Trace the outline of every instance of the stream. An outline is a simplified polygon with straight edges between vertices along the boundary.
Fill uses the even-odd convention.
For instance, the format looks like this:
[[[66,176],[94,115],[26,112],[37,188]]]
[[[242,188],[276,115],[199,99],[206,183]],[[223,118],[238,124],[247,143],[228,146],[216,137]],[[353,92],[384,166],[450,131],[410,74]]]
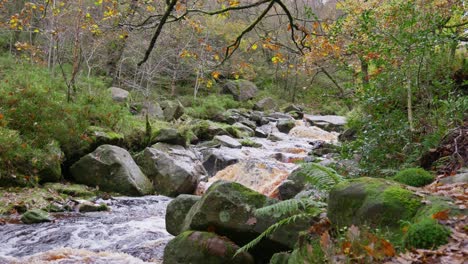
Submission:
[[[164,248],[172,237],[165,229],[165,214],[166,208],[171,199],[163,196],[147,196],[143,197],[120,197],[96,201],[106,203],[111,210],[105,212],[53,214],[55,218],[53,222],[29,225],[19,224],[8,224],[0,225],[0,264],[33,263],[127,263],[131,264],[142,263],[162,263]],[[243,166],[238,173],[233,172],[211,178],[236,181],[256,190],[262,189],[262,185],[269,184],[272,180],[271,175],[280,175],[276,172],[284,172],[280,178],[274,180],[280,183],[297,165],[288,160],[305,158],[313,148],[318,139],[300,136],[299,133],[294,135],[281,133],[274,126],[277,140],[272,140],[254,137],[250,139],[260,144],[261,148],[243,147],[238,149],[223,147],[215,149],[224,155],[233,156],[240,162],[253,162],[255,166],[262,163],[261,169]],[[266,172],[255,172],[255,170],[266,170]],[[245,179],[240,179],[237,175],[241,175]],[[334,133],[332,138],[337,139]]]

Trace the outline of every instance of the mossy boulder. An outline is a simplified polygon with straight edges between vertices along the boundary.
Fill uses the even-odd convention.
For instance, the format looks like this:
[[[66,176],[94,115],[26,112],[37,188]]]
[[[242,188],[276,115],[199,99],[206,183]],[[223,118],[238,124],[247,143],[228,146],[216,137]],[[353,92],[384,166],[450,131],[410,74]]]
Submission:
[[[431,173],[421,168],[409,168],[403,170],[399,172],[394,176],[393,180],[407,185],[416,187],[420,187],[424,186],[433,182],[435,178]]]
[[[87,128],[86,133],[92,142],[91,144],[93,149],[101,145],[107,144],[112,145],[122,145],[122,144],[124,140],[124,135],[121,134],[101,127],[93,126],[91,126]]]
[[[378,178],[362,177],[338,184],[331,190],[328,201],[328,216],[334,225],[339,226],[362,225],[367,224],[376,227],[389,227],[398,228],[401,220],[409,221],[414,217],[418,210],[422,205],[421,198],[405,188],[400,183]]]
[[[29,210],[22,215],[21,217],[21,221],[26,224],[33,224],[37,223],[48,222],[52,221],[52,219],[49,214],[45,211],[40,209],[31,209],[33,210]]]
[[[182,104],[178,101],[171,101],[167,100],[169,101],[164,101],[160,103],[161,108],[163,111],[164,119],[167,121],[177,120],[178,119],[184,114],[185,110]]]
[[[166,229],[169,233],[175,236],[179,235],[181,233],[186,215],[194,204],[202,198],[199,196],[182,194],[177,197],[168,204],[165,217]]]
[[[290,119],[280,119],[277,123],[277,125],[276,125],[279,131],[285,133],[289,133],[290,130],[295,127],[295,121]]]
[[[180,194],[192,194],[201,179],[206,173],[201,161],[193,150],[176,145],[171,145],[162,143],[158,143],[134,156],[136,161],[146,175],[153,181],[155,190],[160,194],[174,197]]]
[[[436,248],[441,245],[448,243],[448,239],[450,235],[450,231],[447,227],[443,226],[437,222],[437,220],[430,218],[425,218],[420,221],[410,225],[404,237],[404,243],[407,248],[416,248],[429,249]]]
[[[194,264],[254,264],[254,260],[249,253],[243,253],[235,255],[236,251],[240,248],[236,244],[225,237],[222,237],[210,232],[188,231],[179,235],[168,243],[165,249],[163,264],[183,264],[187,263]]]
[[[254,214],[255,210],[262,207],[276,203],[276,200],[271,199],[240,184],[233,182],[217,181],[210,187],[202,198],[192,206],[186,217],[183,230],[196,230],[201,231],[214,230],[217,234],[222,235],[227,237],[239,245],[244,245],[254,239],[269,227],[285,217],[276,215],[272,212],[271,214],[259,216]],[[272,254],[293,248],[300,232],[307,229],[311,223],[304,220],[283,226],[262,241],[255,247],[251,251],[257,260],[269,260]]]
[[[83,157],[70,168],[72,176],[76,182],[90,186],[99,186],[100,190],[111,192],[116,192],[127,195],[143,195],[152,194],[154,190],[152,182],[146,177],[132,158],[129,152],[119,147],[110,145],[102,145],[93,152]]]
[[[271,110],[275,110],[277,107],[277,105],[274,99],[270,97],[267,97],[260,100],[256,103],[255,104],[253,108],[254,108],[254,110],[264,111]]]
[[[46,164],[43,169],[39,173],[41,183],[48,182],[55,182],[59,181],[62,177],[61,164],[65,157],[64,153],[61,150],[58,142],[54,141],[45,146],[45,150],[46,150],[48,154],[45,158],[43,162]]]
[[[216,123],[205,120],[197,120],[196,124],[193,125],[191,129],[196,136],[201,140],[204,141],[211,140],[217,135],[228,135],[229,133],[220,125]]]

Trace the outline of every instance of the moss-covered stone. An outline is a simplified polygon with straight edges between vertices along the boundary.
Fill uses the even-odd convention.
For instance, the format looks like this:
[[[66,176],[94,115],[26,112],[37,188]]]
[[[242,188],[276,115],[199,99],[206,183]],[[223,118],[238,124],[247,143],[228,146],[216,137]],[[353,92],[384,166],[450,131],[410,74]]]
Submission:
[[[46,211],[38,209],[31,209],[33,210],[29,210],[22,215],[21,217],[21,221],[26,224],[32,224],[45,222],[49,222],[52,220],[50,216]]]
[[[406,189],[398,183],[382,179],[376,178],[363,177],[339,184],[331,190],[329,197],[328,212],[328,216],[334,225],[341,227],[342,226],[359,225],[368,224],[374,227],[389,227],[398,228],[400,220],[410,221],[422,205],[421,198]]]
[[[31,209],[41,209],[48,210],[49,205],[55,202],[63,202],[65,199],[58,193],[52,190],[50,191],[44,188],[39,188],[0,188],[0,215],[4,215],[9,214],[15,212],[23,213]]]
[[[420,221],[413,224],[409,227],[407,232],[404,238],[405,246],[408,248],[420,248],[427,249],[436,248],[441,245],[446,244],[450,235],[449,229],[439,224],[436,220],[429,218],[425,218]]]
[[[48,183],[44,185],[44,188],[48,189],[53,190],[59,193],[72,196],[74,197],[87,198],[91,197],[96,196],[96,191],[89,187],[85,185],[77,184],[73,184],[53,183]]]
[[[241,146],[249,147],[258,148],[262,147],[262,144],[256,142],[250,139],[243,139],[239,142],[243,145]]]
[[[424,186],[433,182],[435,178],[431,173],[421,168],[409,168],[403,170],[399,172],[394,176],[393,180],[407,185],[416,187],[420,187]]]
[[[254,260],[250,254],[245,252],[235,255],[235,254],[239,247],[231,241],[225,237],[221,237],[213,233],[194,231],[188,231],[179,235],[168,243],[165,249],[163,264],[180,264],[184,263],[197,264],[253,264]]]
[[[165,217],[166,229],[169,233],[175,236],[179,235],[181,233],[186,215],[194,204],[202,198],[199,196],[182,194],[177,197],[168,204]]]

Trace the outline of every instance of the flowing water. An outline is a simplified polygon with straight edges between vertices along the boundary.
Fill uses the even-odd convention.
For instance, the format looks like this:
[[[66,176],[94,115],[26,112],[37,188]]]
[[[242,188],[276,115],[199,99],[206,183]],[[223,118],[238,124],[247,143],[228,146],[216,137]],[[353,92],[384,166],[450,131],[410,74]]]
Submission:
[[[10,224],[0,225],[0,264],[7,263],[59,263],[63,264],[94,263],[104,264],[113,263],[119,264],[124,263],[134,264],[139,263],[161,263],[165,246],[172,237],[165,229],[165,213],[167,205],[171,199],[163,196],[148,196],[144,197],[120,197],[109,200],[97,201],[107,203],[111,210],[106,212],[56,214],[53,222],[32,225],[16,224]],[[257,190],[274,189],[296,166],[292,161],[306,157],[308,152],[313,149],[316,139],[299,135],[290,135],[279,133],[280,139],[273,141],[257,138],[251,138],[256,142],[262,144],[261,148],[244,147],[240,149],[219,148],[224,154],[236,157],[247,166],[241,167],[238,174],[236,167],[223,173],[214,178],[237,181]],[[328,133],[326,140],[331,139],[335,140],[336,136]],[[273,182],[271,175],[281,176]],[[255,170],[249,164],[254,160]],[[249,178],[240,179],[238,175]],[[275,186],[271,187],[272,181]]]
[[[164,247],[172,237],[165,229],[165,211],[170,198],[159,196],[147,196],[145,197],[121,197],[111,200],[101,201],[108,203],[111,210],[107,212],[95,212],[83,214],[68,214],[56,215],[57,219],[53,222],[32,225],[14,224],[7,224],[0,227],[0,256],[15,257],[11,258],[0,259],[0,263],[14,263],[14,259],[19,263],[28,261],[22,257],[42,252],[63,248],[86,249],[93,251],[102,251],[126,253],[143,261],[158,262],[162,259]],[[77,262],[62,262],[65,263],[81,263]],[[127,263],[138,263],[131,261]]]

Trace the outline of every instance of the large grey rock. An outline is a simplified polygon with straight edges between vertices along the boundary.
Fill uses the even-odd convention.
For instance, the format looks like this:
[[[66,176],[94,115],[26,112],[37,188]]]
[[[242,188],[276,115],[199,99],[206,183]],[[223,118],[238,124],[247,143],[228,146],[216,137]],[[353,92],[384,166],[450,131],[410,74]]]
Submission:
[[[146,175],[153,181],[154,187],[159,194],[170,196],[176,196],[180,194],[189,194],[193,193],[201,177],[206,174],[200,160],[194,151],[177,145],[170,145],[163,143],[157,143],[136,155],[135,159],[138,164]]]
[[[169,233],[175,236],[179,235],[181,233],[185,218],[191,207],[202,198],[200,196],[183,194],[178,196],[168,204],[165,217],[166,229]]]
[[[154,190],[151,182],[143,173],[126,150],[116,146],[108,145],[102,145],[93,152],[83,157],[70,168],[71,173],[76,182],[84,184],[92,187],[99,186],[100,190],[111,192],[116,192],[127,195],[143,195],[152,194]]]
[[[441,179],[440,182],[444,184],[464,183],[468,183],[468,172],[463,172],[455,175],[446,177]]]
[[[238,101],[246,101],[255,97],[258,91],[258,90],[257,86],[253,83],[247,80],[230,80],[225,83],[225,84],[222,89],[223,93],[233,95],[234,99]]]
[[[304,116],[303,109],[296,105],[292,104],[288,106],[282,110],[286,113],[288,113],[296,116],[296,119],[302,119]]]
[[[277,123],[277,127],[280,132],[285,133],[289,133],[289,131],[295,127],[295,121],[293,120],[279,120]]]
[[[117,102],[123,102],[127,101],[128,98],[130,94],[129,93],[129,92],[123,89],[116,87],[110,87],[109,90],[111,94],[113,100]]]
[[[187,144],[187,140],[177,129],[173,128],[164,128],[160,130],[159,130],[155,139],[154,138],[154,142],[159,142],[171,144],[176,145],[186,146]]]
[[[178,119],[184,114],[185,110],[181,103],[178,101],[164,101],[160,103],[161,108],[163,111],[164,118],[166,121],[170,121]]]
[[[226,152],[226,148],[211,148],[207,149],[201,151],[203,155],[203,165],[206,170],[210,176],[215,175],[218,171],[222,170],[227,167],[240,161],[240,157],[231,154]]]
[[[344,126],[347,122],[345,117],[341,116],[331,115],[326,115],[322,116],[318,115],[304,115],[304,117],[310,124],[321,128],[328,131],[339,131],[343,130]]]
[[[242,144],[240,142],[233,138],[229,136],[225,135],[220,135],[222,136],[216,136],[214,137],[214,141],[218,142],[222,145],[231,148],[242,148]]]
[[[277,104],[276,104],[275,100],[270,97],[266,97],[257,102],[254,106],[254,109],[257,110],[264,111],[269,110],[273,110],[277,108]]]
[[[245,252],[239,254],[235,254],[239,247],[227,238],[219,236],[214,233],[208,232],[188,231],[179,235],[168,243],[165,248],[163,264],[255,264],[253,257],[249,253]]]

